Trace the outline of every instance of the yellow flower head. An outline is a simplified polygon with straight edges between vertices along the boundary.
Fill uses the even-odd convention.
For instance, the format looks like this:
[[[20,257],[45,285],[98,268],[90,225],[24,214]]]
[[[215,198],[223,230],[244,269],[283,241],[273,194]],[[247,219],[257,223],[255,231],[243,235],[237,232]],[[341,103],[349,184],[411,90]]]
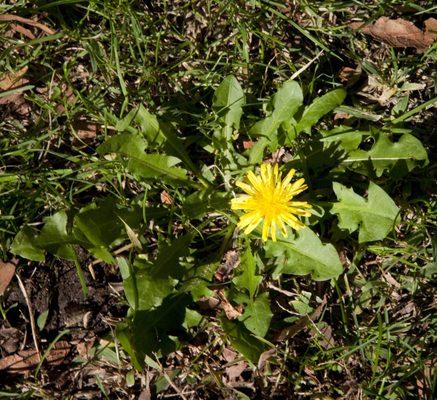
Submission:
[[[234,210],[245,210],[245,214],[240,217],[238,227],[245,229],[245,234],[250,234],[263,220],[262,240],[267,241],[270,232],[273,241],[276,241],[276,231],[278,227],[281,230],[284,237],[287,237],[286,224],[297,230],[303,228],[304,224],[295,216],[311,216],[309,210],[312,206],[306,202],[300,201],[290,201],[297,195],[308,188],[303,178],[298,180],[293,183],[290,183],[295,173],[294,169],[290,170],[283,181],[278,170],[278,164],[273,165],[265,163],[261,165],[261,173],[258,177],[251,171],[247,174],[247,178],[250,184],[242,182],[236,182],[236,185],[242,189],[245,193],[231,200],[231,208]]]

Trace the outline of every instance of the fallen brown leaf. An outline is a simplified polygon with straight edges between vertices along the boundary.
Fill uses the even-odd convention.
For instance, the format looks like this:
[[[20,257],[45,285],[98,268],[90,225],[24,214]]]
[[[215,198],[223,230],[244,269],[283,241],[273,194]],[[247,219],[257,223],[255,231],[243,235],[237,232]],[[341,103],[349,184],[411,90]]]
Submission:
[[[238,252],[234,250],[230,250],[224,254],[224,263],[222,263],[214,275],[216,280],[221,282],[222,281],[227,277],[228,277],[231,272],[239,265],[240,261]]]
[[[428,18],[425,22],[425,35],[429,36],[430,38],[435,39],[437,38],[437,19],[433,18]]]
[[[96,136],[99,128],[98,124],[91,122],[90,122],[83,120],[78,120],[74,125],[74,127],[76,131],[77,136],[81,139],[94,139]]]
[[[247,362],[241,361],[237,363],[227,367],[226,368],[225,370],[229,381],[234,381],[245,371],[248,366]]]
[[[12,327],[10,328],[0,328],[0,347],[5,350],[8,354],[15,353],[18,349],[22,334],[18,329]]]
[[[230,320],[236,319],[237,318],[242,315],[242,310],[238,309],[232,305],[226,297],[224,291],[219,290],[217,293],[220,300],[220,306],[223,310],[225,313],[226,317]]]
[[[16,265],[10,262],[4,262],[0,261],[0,295],[3,295],[13,277],[15,273]]]
[[[33,349],[24,350],[10,356],[0,359],[0,370],[7,370],[12,373],[18,373],[27,375],[32,369],[38,365],[40,361],[39,356],[37,351]],[[45,361],[52,365],[57,365],[61,364],[70,351],[70,346],[68,342],[64,341],[61,341],[56,343],[51,351],[47,355]]]
[[[197,303],[200,309],[203,310],[212,310],[216,309],[219,305],[220,304],[220,300],[215,297],[202,297],[204,298],[200,298]]]
[[[67,104],[72,105],[76,102],[76,98],[75,96],[72,88],[64,83],[61,83],[60,87],[63,94],[64,99],[65,99]],[[56,107],[56,112],[60,114],[64,113],[66,109],[65,108],[63,104],[58,104]],[[48,86],[42,89],[47,93],[49,90]]]
[[[352,117],[352,115],[344,112],[339,112],[334,115],[334,121],[344,119],[348,119]]]
[[[331,326],[327,324],[322,324],[322,326],[317,329],[314,324],[311,330],[311,337],[316,338],[314,337],[318,337],[318,341],[321,346],[326,349],[328,349],[334,347],[335,343]]]
[[[91,350],[94,345],[95,341],[95,337],[90,337],[92,338],[86,339],[81,341],[76,344],[76,349],[80,357],[86,360],[89,359],[90,353]]]
[[[433,18],[429,18],[424,22],[425,28],[425,36],[427,36],[428,40],[433,41],[437,38],[437,19]]]
[[[382,81],[377,77],[373,75],[369,75],[367,79],[367,83],[361,89],[357,94],[366,98],[371,102],[377,102],[383,106],[385,105],[398,93],[399,89],[396,85],[392,86],[389,86]]]
[[[162,204],[171,205],[173,204],[173,200],[169,193],[167,191],[163,190],[160,195],[160,197]]]
[[[270,349],[268,350],[263,352],[260,356],[257,366],[259,370],[262,370],[266,364],[266,363],[272,356],[276,354],[276,349]]]
[[[354,31],[359,30],[365,26],[365,22],[359,22],[355,21],[348,24],[348,27]]]
[[[22,77],[26,74],[27,70],[28,72],[28,67],[26,66],[19,70],[19,71],[7,74],[2,78],[0,80],[0,90],[6,91],[23,85],[24,84],[28,82],[27,80]]]
[[[249,140],[247,141],[243,141],[243,147],[246,151],[247,150],[253,147],[254,143],[253,141]]]
[[[339,78],[342,83],[347,86],[350,86],[357,82],[361,75],[362,71],[361,66],[356,67],[358,68],[347,67],[343,67],[340,71],[339,74]]]
[[[304,316],[298,319],[295,324],[280,331],[275,337],[275,341],[280,342],[293,337],[300,332],[305,329],[311,324],[311,321],[316,321],[321,315],[323,310],[327,303],[327,296],[325,295],[321,303],[311,315],[310,317]]]
[[[1,15],[0,16],[0,21],[6,22],[15,21],[22,23],[27,25],[34,26],[45,32],[49,34],[55,34],[56,32],[45,25],[36,21],[11,14],[3,14]]]
[[[4,77],[0,79],[0,90],[5,91],[14,89],[24,85],[29,82],[24,76],[28,70],[27,65],[17,72],[10,73],[5,75]],[[15,103],[15,106],[20,106],[22,103],[22,99],[23,93],[22,92],[18,93],[13,93],[6,96],[0,98],[0,105],[12,103]]]
[[[151,392],[148,386],[147,388],[143,390],[140,394],[138,398],[138,400],[149,400],[153,397],[151,397]]]
[[[228,362],[230,362],[234,361],[238,354],[234,351],[228,348],[224,348],[222,352],[222,355],[224,359]]]
[[[380,17],[375,23],[363,26],[356,23],[350,24],[351,29],[360,29],[365,34],[367,34],[380,41],[388,44],[392,46],[401,48],[412,47],[422,51],[428,47],[433,41],[432,33],[430,33],[435,27],[435,23],[432,21],[428,22],[429,27],[429,33],[427,34],[414,25],[412,22],[400,18],[396,19],[390,19],[387,17]]]

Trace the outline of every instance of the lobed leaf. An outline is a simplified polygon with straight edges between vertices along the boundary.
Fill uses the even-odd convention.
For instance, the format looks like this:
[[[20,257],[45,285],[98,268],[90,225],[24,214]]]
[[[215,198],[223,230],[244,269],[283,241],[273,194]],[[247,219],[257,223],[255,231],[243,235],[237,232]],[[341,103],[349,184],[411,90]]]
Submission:
[[[220,192],[215,189],[206,189],[201,191],[197,191],[186,197],[182,207],[183,212],[186,217],[195,219],[200,218],[208,212],[217,212],[221,210],[227,209],[229,205],[229,194],[225,192]]]
[[[249,294],[250,299],[253,299],[256,291],[258,287],[262,280],[262,276],[256,275],[256,263],[251,251],[250,244],[246,242],[246,247],[241,257],[239,269],[242,269],[242,273],[231,280],[236,286],[247,290]]]
[[[370,164],[370,170],[375,172],[376,176],[379,177],[387,170],[394,168],[396,166],[405,167],[408,172],[419,165],[424,165],[428,163],[428,157],[425,149],[419,139],[408,133],[404,133],[397,142],[392,142],[386,134],[381,133],[376,136],[376,140],[371,149],[367,151],[363,150],[357,150],[350,152],[348,158],[342,162],[348,164],[355,168],[358,163],[359,171],[365,173],[360,166],[366,163]]]
[[[353,189],[348,188],[339,183],[333,182],[333,188],[338,200],[332,207],[331,212],[339,216],[339,227],[346,230],[351,233],[359,229],[359,243],[384,239],[393,228],[400,210],[385,191],[373,182],[369,183],[367,200],[355,193]]]
[[[239,128],[242,111],[242,107],[245,103],[245,98],[243,90],[237,79],[232,75],[228,75],[221,83],[215,91],[212,105],[214,110],[218,115],[220,120],[224,126],[231,129],[231,134],[233,129],[237,129]],[[231,137],[227,137],[228,141]]]
[[[250,129],[249,134],[256,136],[263,136],[271,140],[272,140],[277,130],[282,123],[291,119],[302,104],[303,100],[303,96],[302,91],[298,83],[294,81],[288,81],[283,84],[272,98],[270,106],[271,106],[272,110],[271,114],[263,120],[259,121]]]
[[[261,162],[264,150],[269,145],[274,148],[277,141],[277,132],[282,123],[291,121],[294,115],[302,105],[303,101],[303,96],[302,91],[298,83],[294,81],[287,81],[278,90],[271,100],[269,107],[272,110],[270,115],[254,124],[249,131],[249,135],[261,137],[251,149],[249,153],[250,161],[252,164]]]
[[[338,277],[342,273],[343,268],[337,252],[332,244],[323,244],[317,235],[310,229],[306,227],[297,232],[295,237],[291,237],[280,239],[276,242],[270,241],[264,245],[265,253],[267,257],[276,259],[276,263],[275,276],[283,273],[287,274],[302,275],[310,274],[314,280],[320,281]]]
[[[263,337],[267,334],[270,324],[273,315],[270,308],[270,303],[268,293],[264,292],[258,296],[253,301],[249,301],[245,308],[243,315],[238,319],[243,322],[247,329],[254,334],[259,337]]]
[[[127,133],[121,133],[111,137],[97,148],[97,153],[101,155],[113,153],[120,154],[130,157],[140,157],[144,154],[147,144],[141,136],[137,134]]]
[[[189,296],[183,295],[167,297],[158,308],[148,311],[141,311],[135,312],[133,316],[127,319],[123,322],[117,325],[116,332],[117,337],[124,349],[130,356],[135,367],[140,371],[144,366],[144,360],[146,355],[152,356],[153,353],[157,353],[166,354],[172,351],[176,350],[175,343],[169,336],[169,332],[178,329],[182,330],[182,325],[185,319],[185,310],[190,300]]]
[[[179,158],[162,154],[146,154],[144,151],[147,145],[145,141],[138,134],[122,133],[112,137],[98,147],[97,152],[101,154],[113,153],[122,155],[128,158],[127,168],[133,174],[141,178],[149,179],[154,178],[159,178],[168,181],[187,181],[186,170],[174,166],[180,162]]]
[[[35,241],[39,247],[61,258],[72,260],[76,260],[76,253],[71,245],[72,241],[71,237],[67,232],[67,226],[68,218],[65,211],[60,211],[44,219],[45,224],[40,233],[36,238]]]
[[[233,347],[245,357],[246,359],[256,365],[260,356],[266,349],[265,344],[253,336],[250,332],[244,325],[244,324],[238,321],[234,322],[223,317],[221,320],[221,326],[229,339]]]
[[[134,264],[134,268],[130,269],[125,265],[125,261],[119,261],[119,265],[123,273],[123,283],[126,297],[131,307],[135,310],[147,310],[159,306],[165,298],[173,292],[183,273],[179,261],[180,258],[189,254],[189,245],[192,239],[192,235],[185,235],[175,240],[169,244],[163,244],[159,247],[158,254],[154,262],[150,262],[137,259]]]
[[[75,243],[73,239],[67,232],[67,223],[68,219],[65,211],[61,211],[43,219],[45,223],[42,229],[39,233],[33,230],[28,227],[24,227],[16,236],[10,249],[12,253],[34,261],[45,261],[45,252],[48,252],[58,257],[70,260],[76,260],[76,254],[71,244]]]
[[[152,114],[141,104],[136,111],[135,120],[139,125],[141,133],[143,134],[149,144],[154,145],[152,144],[159,145],[163,143],[165,139],[160,128],[160,125],[156,116]]]
[[[174,166],[181,161],[175,157],[159,154],[144,154],[139,157],[130,159],[128,165],[129,171],[138,177],[148,179],[154,178],[157,179],[162,179],[169,182],[180,181],[186,181],[187,179],[186,170]]]
[[[10,248],[11,253],[33,261],[41,262],[45,260],[45,254],[44,250],[39,247],[35,240],[36,232],[31,228],[25,225],[17,234],[14,239]]]
[[[329,92],[320,97],[315,99],[310,105],[306,107],[304,112],[302,116],[296,125],[296,135],[303,131],[309,133],[312,126],[316,124],[322,117],[330,112],[343,103],[346,96],[346,91],[341,88]]]

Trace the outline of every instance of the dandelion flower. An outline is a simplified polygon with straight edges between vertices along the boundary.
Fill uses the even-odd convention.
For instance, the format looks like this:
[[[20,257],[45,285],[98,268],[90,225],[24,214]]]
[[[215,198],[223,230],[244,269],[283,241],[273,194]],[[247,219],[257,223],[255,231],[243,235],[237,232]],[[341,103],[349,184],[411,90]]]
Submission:
[[[291,181],[295,173],[294,169],[290,170],[286,176],[282,181],[281,174],[278,170],[278,164],[273,165],[265,163],[261,165],[261,174],[257,177],[251,170],[247,175],[247,179],[249,183],[239,181],[235,184],[247,194],[242,194],[231,200],[231,208],[234,210],[244,210],[245,212],[240,218],[238,225],[239,228],[244,229],[245,234],[250,234],[263,220],[262,240],[266,241],[270,234],[273,241],[276,241],[276,235],[278,227],[285,238],[287,234],[286,224],[296,230],[303,229],[304,225],[296,216],[311,216],[310,210],[311,205],[303,201],[291,201],[295,196],[307,189],[307,186],[303,178],[291,183]]]

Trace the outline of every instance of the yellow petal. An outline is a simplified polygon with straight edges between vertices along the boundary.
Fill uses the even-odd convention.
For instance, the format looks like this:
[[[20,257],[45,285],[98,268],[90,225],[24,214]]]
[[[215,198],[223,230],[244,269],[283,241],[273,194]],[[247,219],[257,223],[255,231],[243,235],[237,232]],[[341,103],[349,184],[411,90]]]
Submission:
[[[305,182],[304,178],[301,178],[295,182],[290,186],[288,186],[288,193],[294,196],[307,189],[309,187],[303,183]]]
[[[312,207],[308,202],[300,201],[292,201],[288,204],[292,207],[297,207],[312,208]]]
[[[255,194],[256,192],[253,187],[243,182],[239,181],[237,181],[235,185],[239,187],[248,194],[251,195]]]
[[[251,224],[256,220],[261,220],[261,216],[258,211],[252,211],[250,212],[245,214],[240,217],[240,221],[238,223],[238,227],[243,228]]]
[[[263,187],[261,179],[255,175],[252,171],[250,171],[247,176],[248,179],[256,191],[262,191]]]
[[[288,233],[286,227],[282,218],[283,217],[278,217],[277,221],[280,229],[281,231],[283,236],[286,237],[288,236]]]
[[[267,164],[265,163],[261,165],[261,177],[263,184],[268,185],[268,170],[270,166],[270,164]]]
[[[296,172],[295,169],[291,169],[286,176],[283,181],[282,185],[284,188],[289,184],[295,173]]]
[[[287,208],[288,212],[289,212],[296,215],[307,216],[311,216],[311,212],[310,212],[307,210],[302,209],[293,207],[289,207]]]
[[[274,220],[272,220],[271,225],[271,233],[272,241],[276,242],[276,228],[277,230],[276,224]]]
[[[232,210],[245,209],[247,208],[247,203],[250,199],[250,196],[246,195],[240,195],[240,197],[232,199],[231,202],[231,208]]]
[[[267,241],[268,237],[268,235],[270,228],[270,222],[267,218],[264,222],[262,233],[262,239],[263,241]]]
[[[304,226],[297,218],[290,214],[283,217],[283,218],[285,222],[286,223],[296,230],[297,230],[303,227]]]
[[[276,165],[275,163],[273,172],[274,178],[274,184],[276,187],[277,183],[280,183],[280,179],[281,177],[279,173],[279,168],[277,163]]]
[[[261,218],[254,220],[253,223],[247,226],[244,232],[247,235],[251,233],[259,224],[262,220]]]

